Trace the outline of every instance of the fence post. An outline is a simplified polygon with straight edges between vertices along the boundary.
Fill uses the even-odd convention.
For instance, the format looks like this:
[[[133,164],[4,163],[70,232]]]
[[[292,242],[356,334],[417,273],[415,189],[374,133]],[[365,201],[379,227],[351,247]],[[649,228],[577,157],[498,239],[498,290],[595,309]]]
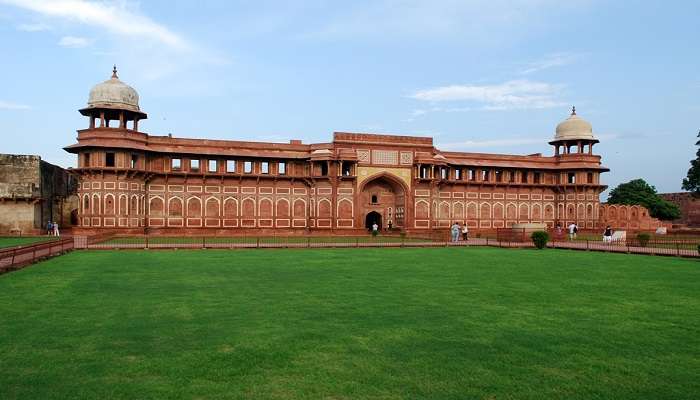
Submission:
[[[259,248],[260,246],[260,237],[256,237],[256,247]]]
[[[355,247],[358,248],[359,246],[359,237],[356,237],[355,241],[356,243],[355,242]]]
[[[34,246],[33,249],[32,264],[35,260],[36,256],[36,246]]]
[[[14,248],[13,250],[12,259],[10,266],[11,267],[13,267],[14,266],[16,251],[18,249]]]
[[[681,256],[680,255],[679,243],[677,241],[676,244],[676,251],[677,249],[676,254],[677,256]]]
[[[145,236],[145,248],[148,249],[149,247],[149,237],[147,236]]]
[[[587,251],[590,250],[589,243],[589,239],[586,239],[586,249]]]

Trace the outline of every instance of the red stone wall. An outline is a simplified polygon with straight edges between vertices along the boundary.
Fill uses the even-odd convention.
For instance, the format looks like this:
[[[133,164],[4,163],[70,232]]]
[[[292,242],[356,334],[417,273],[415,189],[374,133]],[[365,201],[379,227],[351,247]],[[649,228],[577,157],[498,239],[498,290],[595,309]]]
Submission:
[[[597,228],[602,229],[609,225],[614,229],[619,230],[655,230],[660,227],[670,227],[670,224],[664,222],[650,216],[648,210],[644,207],[640,205],[630,205],[602,204],[600,208],[599,220]]]
[[[700,228],[700,197],[693,196],[691,193],[683,192],[679,193],[670,193],[660,194],[660,196],[666,200],[678,205],[681,211],[681,218],[673,221],[673,224],[680,224],[692,228]]]
[[[483,187],[464,185],[456,185],[432,190],[426,185],[414,190],[415,228],[447,228],[454,222],[466,223],[469,228],[487,230],[509,227],[517,223],[526,223],[531,222],[544,223],[553,228],[558,223],[564,226],[576,221],[580,227],[594,228],[598,219],[599,202],[597,190],[591,189],[577,192],[557,193],[552,189],[532,187],[513,188]]]

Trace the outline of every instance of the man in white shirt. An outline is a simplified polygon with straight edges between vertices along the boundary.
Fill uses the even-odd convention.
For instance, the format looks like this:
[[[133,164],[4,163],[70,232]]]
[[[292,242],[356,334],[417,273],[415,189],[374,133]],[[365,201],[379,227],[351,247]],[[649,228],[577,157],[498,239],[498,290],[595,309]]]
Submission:
[[[569,232],[569,239],[571,240],[575,240],[577,235],[577,231],[578,229],[576,224],[572,222],[569,226],[568,228]]]
[[[373,223],[372,227],[372,231],[375,232],[379,231],[378,230],[378,226],[376,222],[374,223]]]

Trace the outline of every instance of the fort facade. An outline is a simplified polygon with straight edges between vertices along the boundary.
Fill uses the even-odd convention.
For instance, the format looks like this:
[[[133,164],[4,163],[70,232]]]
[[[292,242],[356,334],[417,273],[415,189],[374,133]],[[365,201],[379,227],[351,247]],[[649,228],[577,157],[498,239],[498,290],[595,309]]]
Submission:
[[[601,183],[601,173],[608,171],[592,149],[598,141],[594,136],[591,125],[573,112],[557,126],[550,154],[514,155],[442,151],[433,145],[433,138],[363,133],[335,132],[330,142],[309,144],[293,139],[288,144],[227,140],[191,139],[150,135],[140,129],[147,116],[139,107],[138,92],[118,79],[116,69],[110,79],[93,87],[86,107],[79,112],[87,118],[87,128],[78,130],[77,142],[64,149],[78,156],[78,166],[71,170],[79,176],[78,232],[96,233],[108,230],[125,233],[178,234],[296,233],[349,234],[361,232],[376,222],[383,230],[422,232],[448,228],[454,221],[465,223],[474,231],[508,227],[515,223],[542,222],[552,227],[576,222],[581,228],[598,228],[601,211],[599,196],[607,187]]]

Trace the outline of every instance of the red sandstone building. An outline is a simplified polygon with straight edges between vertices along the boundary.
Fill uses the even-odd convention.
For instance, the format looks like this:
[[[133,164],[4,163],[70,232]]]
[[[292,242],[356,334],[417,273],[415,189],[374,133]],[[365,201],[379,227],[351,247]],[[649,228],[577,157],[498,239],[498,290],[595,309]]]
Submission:
[[[79,111],[90,121],[87,129],[78,130],[77,144],[66,147],[66,151],[78,154],[78,168],[73,169],[80,177],[79,232],[111,231],[130,233],[171,233],[233,234],[254,231],[290,233],[311,231],[315,233],[356,233],[376,222],[383,228],[415,232],[446,228],[455,221],[465,223],[472,229],[491,230],[525,222],[541,222],[551,226],[576,222],[583,228],[597,228],[600,212],[599,194],[607,187],[600,182],[600,174],[609,170],[601,165],[601,158],[593,153],[594,138],[591,125],[574,113],[556,127],[552,155],[508,155],[441,151],[434,146],[432,138],[336,132],[329,143],[304,144],[292,139],[289,144],[179,138],[150,135],[141,131],[139,124],[148,117],[139,107],[137,91],[118,79],[115,68],[112,78],[92,88],[87,107]]]

